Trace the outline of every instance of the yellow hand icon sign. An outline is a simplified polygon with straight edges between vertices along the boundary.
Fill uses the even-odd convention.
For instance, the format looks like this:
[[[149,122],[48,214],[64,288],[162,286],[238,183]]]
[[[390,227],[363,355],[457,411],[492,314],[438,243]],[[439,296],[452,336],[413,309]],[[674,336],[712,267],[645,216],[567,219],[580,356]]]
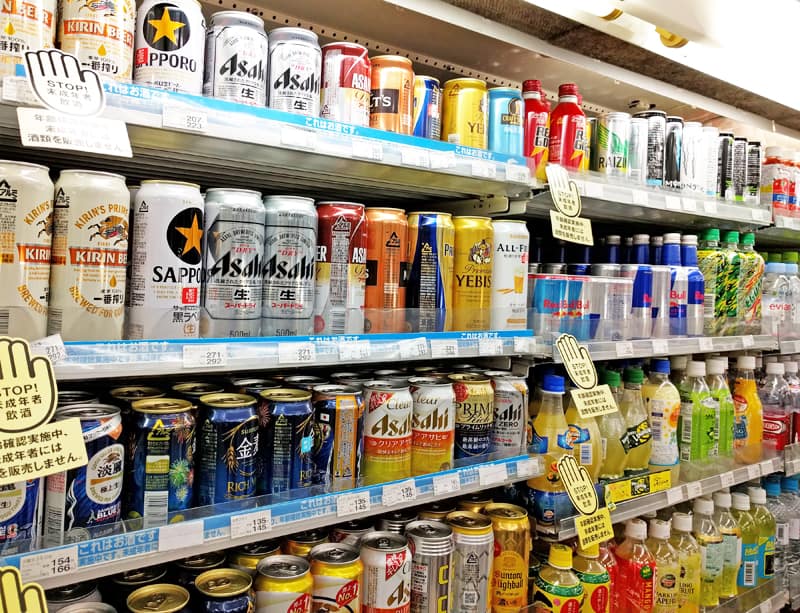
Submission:
[[[47,606],[44,591],[38,584],[33,583],[23,586],[18,568],[13,567],[2,567],[0,571],[0,613],[47,613]]]
[[[573,335],[565,334],[561,334],[556,341],[556,345],[563,362],[568,375],[575,385],[583,389],[590,389],[596,387],[597,383],[597,374],[596,369],[589,353],[585,346],[580,345],[577,340]]]
[[[573,505],[581,514],[590,515],[597,511],[599,507],[599,500],[591,477],[585,467],[579,465],[576,459],[571,454],[563,457],[558,461],[558,471],[566,490]]]
[[[0,432],[13,433],[31,430],[50,421],[55,411],[57,402],[57,388],[52,366],[48,358],[40,356],[31,357],[28,342],[22,339],[13,339],[6,337],[0,337],[0,410]]]
[[[557,210],[568,217],[575,217],[579,216],[582,208],[579,188],[575,182],[570,179],[566,169],[556,164],[548,164],[545,170],[548,181],[548,185],[552,199]]]

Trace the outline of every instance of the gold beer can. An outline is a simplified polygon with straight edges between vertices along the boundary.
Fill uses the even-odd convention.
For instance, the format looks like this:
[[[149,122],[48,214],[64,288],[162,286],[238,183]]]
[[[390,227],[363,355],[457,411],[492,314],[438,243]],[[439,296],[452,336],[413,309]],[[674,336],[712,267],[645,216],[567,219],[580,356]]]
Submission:
[[[288,612],[297,613],[311,613],[313,585],[313,581],[308,560],[299,556],[287,555],[267,557],[258,563],[257,574],[254,584],[256,595],[256,610],[266,613]]]
[[[457,509],[460,511],[473,512],[471,513],[482,514],[485,507],[494,501],[490,498],[484,498],[484,493],[478,493],[469,495],[461,499],[457,503]]]
[[[487,109],[488,105],[488,92],[486,83],[482,80],[469,78],[457,78],[445,82],[443,90],[441,140],[455,144],[482,149],[488,149]]]
[[[133,613],[178,613],[187,608],[190,597],[189,591],[182,587],[171,584],[153,584],[138,589],[127,597],[127,607]]]
[[[328,532],[321,529],[313,529],[295,534],[285,540],[282,548],[284,554],[304,557],[308,558],[312,549],[318,545],[329,542]]]
[[[484,513],[492,522],[495,544],[494,543],[495,556],[493,566],[493,572],[491,600],[493,613],[517,613],[527,604],[528,588],[528,573],[531,544],[530,524],[526,510],[516,505],[504,503],[493,503],[485,506]]]
[[[281,554],[280,540],[276,539],[275,539],[244,545],[235,549],[228,554],[229,562],[229,566],[234,569],[248,572],[251,576],[255,576],[258,563],[264,558]]]
[[[491,436],[493,426],[494,410],[494,391],[489,378],[483,374],[473,373],[458,373],[448,376],[452,382],[455,395],[455,459],[473,458],[477,456],[484,456],[490,452]]]
[[[458,216],[453,218],[455,229],[455,257],[453,281],[453,293],[454,315],[453,329],[457,331],[480,331],[489,329],[491,318],[491,295],[493,240],[493,228],[491,218],[485,217]]]
[[[342,543],[327,543],[314,547],[310,554],[313,583],[313,607],[316,612],[331,611],[361,611],[361,594],[363,574],[363,566],[358,549],[353,546]]]

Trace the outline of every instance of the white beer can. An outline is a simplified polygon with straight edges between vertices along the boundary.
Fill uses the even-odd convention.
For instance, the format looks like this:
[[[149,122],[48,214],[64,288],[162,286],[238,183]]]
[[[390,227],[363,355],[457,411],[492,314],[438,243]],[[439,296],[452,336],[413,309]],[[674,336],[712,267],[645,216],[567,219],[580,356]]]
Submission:
[[[15,74],[17,64],[25,65],[24,52],[54,47],[57,4],[56,0],[4,0],[0,6],[0,77]]]
[[[361,557],[364,568],[362,587],[362,610],[366,613],[381,613],[387,611],[409,612],[411,598],[412,568],[412,555],[405,536],[387,531],[369,532],[360,539]]]
[[[320,113],[321,53],[316,34],[302,28],[291,27],[273,29],[269,35],[269,107],[275,109],[312,117],[318,117]]]
[[[494,412],[490,443],[490,452],[496,452],[508,454],[526,453],[527,439],[528,400],[529,390],[525,376],[516,375],[508,371],[488,371],[484,374],[490,378],[494,392]]]
[[[529,247],[530,237],[529,232],[524,221],[511,220],[493,221],[494,239],[494,253],[492,261],[491,325],[492,330],[524,330],[527,326],[527,313],[528,307],[527,296]]]

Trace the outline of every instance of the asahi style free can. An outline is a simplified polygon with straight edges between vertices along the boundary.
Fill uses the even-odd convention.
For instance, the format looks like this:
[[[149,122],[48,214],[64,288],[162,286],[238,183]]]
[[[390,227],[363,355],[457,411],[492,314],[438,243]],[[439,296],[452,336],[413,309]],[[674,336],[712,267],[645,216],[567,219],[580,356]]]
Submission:
[[[410,389],[413,402],[411,460],[412,475],[417,476],[449,469],[453,467],[454,453],[455,404],[455,394],[450,380],[433,377],[422,376],[409,378]]]
[[[134,82],[182,93],[201,95],[203,90],[205,33],[206,26],[199,2],[195,0],[144,0],[137,10],[135,51],[134,60]]]
[[[263,21],[258,15],[244,11],[219,11],[211,16],[206,36],[205,47],[205,65],[203,91],[204,96],[227,100],[253,106],[264,107],[267,101],[268,87],[267,65],[269,49]]]
[[[494,392],[489,378],[485,375],[473,373],[460,373],[450,375],[449,379],[453,382],[456,402],[455,443],[455,459],[474,457],[487,454],[490,448],[492,423],[494,415]]]
[[[314,585],[313,592],[313,610],[317,612],[338,611],[343,613],[361,611],[361,587],[363,575],[363,567],[358,549],[353,546],[341,543],[326,543],[315,547],[310,551],[311,571]]]
[[[196,184],[166,181],[143,181],[133,207],[135,230],[132,250],[130,304],[127,315],[127,338],[136,339],[198,338],[199,333],[199,311],[202,270],[202,246],[204,201]]]
[[[20,0],[10,0],[3,3],[0,13],[2,20],[0,27],[0,77],[11,75],[15,74],[17,64],[25,65],[24,55],[26,51],[34,51],[54,47],[56,30],[57,0],[34,0],[30,2],[24,2]]]
[[[526,453],[527,441],[528,399],[529,392],[525,377],[514,374],[508,371],[486,371],[486,376],[490,378],[494,393],[494,412],[490,444],[490,452],[498,452],[508,454]]]
[[[443,90],[442,119],[442,140],[451,143],[474,148],[488,149],[488,134],[487,123],[488,97],[486,84],[483,80],[468,78],[457,78],[445,82]]]
[[[413,134],[413,117],[414,75],[411,59],[402,56],[385,55],[372,57],[370,127],[407,135]]]
[[[367,273],[367,225],[363,204],[344,202],[320,202],[317,209],[319,216],[319,234],[315,286],[315,314],[314,333],[319,334],[362,334],[364,330],[365,285]]]
[[[331,384],[314,387],[312,395],[314,411],[313,483],[332,486],[335,491],[343,487],[351,489],[357,486],[362,452],[365,409],[363,397],[358,389],[344,385]]]
[[[365,296],[365,333],[378,333],[405,332],[405,318],[406,288],[408,272],[408,221],[402,209],[382,208],[366,208],[367,232],[367,274]]]
[[[468,511],[456,511],[447,515],[446,520],[453,530],[454,547],[451,578],[452,588],[452,607],[463,613],[490,613],[492,605],[490,595],[492,572],[492,565],[494,557],[494,537],[491,520],[484,515]]]
[[[289,555],[277,555],[263,559],[258,565],[254,584],[256,595],[256,613],[312,613],[313,581],[308,560],[299,556]]]
[[[496,87],[488,90],[488,107],[489,111],[487,124],[488,130],[488,150],[508,155],[523,156],[523,102],[521,90],[514,88]]]
[[[592,169],[613,177],[627,177],[629,164],[629,142],[631,127],[631,117],[629,113],[614,112],[601,115],[598,119],[596,129],[596,137],[591,141],[597,144],[597,148],[591,152],[591,160],[597,162]]]
[[[320,107],[321,53],[317,36],[314,32],[298,27],[283,27],[272,30],[269,34],[269,108],[312,117],[319,117]]]
[[[414,212],[409,215],[409,250],[410,268],[406,293],[407,320],[409,321],[411,330],[420,332],[447,331],[453,329],[453,287],[455,230],[451,214],[430,212]]]
[[[666,112],[656,110],[650,110],[634,114],[634,118],[641,118],[646,120],[648,125],[647,134],[647,161],[646,184],[661,186],[664,182],[665,160]]]
[[[407,386],[384,380],[370,381],[364,385],[365,418],[364,423],[364,448],[362,458],[361,473],[363,484],[371,484],[407,478],[411,475],[411,455],[413,400]]]
[[[444,522],[425,520],[418,520],[407,525],[405,533],[409,540],[412,552],[411,613],[439,613],[443,611],[460,610],[453,608],[452,587],[451,579],[453,570],[453,529]]]
[[[491,306],[490,328],[494,330],[522,330],[527,328],[528,302],[528,271],[530,234],[524,221],[510,220],[497,220],[492,223],[494,244],[492,263],[491,294],[490,302]]]
[[[360,126],[369,126],[370,112],[371,64],[366,47],[355,43],[338,41],[322,46],[322,76],[320,117]]]
[[[14,161],[0,160],[0,286],[6,288],[0,299],[0,334],[33,340],[46,336],[47,323],[52,234],[53,236],[53,201],[54,189],[47,167]],[[4,39],[0,29],[0,42]]]
[[[412,556],[406,537],[391,532],[377,531],[365,535],[361,540],[361,559],[364,566],[362,589],[362,613],[383,613],[387,611],[406,613],[410,612],[412,573]]]
[[[486,217],[453,217],[455,229],[455,250],[453,284],[453,302],[455,306],[453,329],[461,331],[482,330],[489,330],[491,319],[490,314],[492,291],[493,228],[491,219]]]
[[[50,279],[50,305],[48,317],[48,334],[60,334],[65,341],[121,340],[123,336],[130,211],[129,193],[123,176],[108,173],[79,170],[66,170],[61,172],[56,187]]]
[[[414,79],[413,124],[413,135],[436,140],[441,139],[441,91],[439,79],[429,76],[416,75]]]
[[[313,414],[310,391],[284,388],[276,388],[261,392],[259,410],[260,428],[259,445],[262,468],[259,472],[258,494],[273,494],[303,487],[308,487],[312,484]]]

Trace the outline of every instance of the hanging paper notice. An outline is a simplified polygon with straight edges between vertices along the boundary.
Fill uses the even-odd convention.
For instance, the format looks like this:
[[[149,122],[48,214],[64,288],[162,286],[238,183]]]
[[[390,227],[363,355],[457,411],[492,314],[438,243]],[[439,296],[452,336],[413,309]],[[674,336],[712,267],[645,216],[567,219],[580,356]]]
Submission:
[[[552,234],[554,238],[580,244],[593,246],[593,237],[591,221],[580,217],[582,208],[579,188],[575,182],[570,179],[566,169],[556,164],[547,164],[546,171],[549,189],[556,211],[550,211]]]

